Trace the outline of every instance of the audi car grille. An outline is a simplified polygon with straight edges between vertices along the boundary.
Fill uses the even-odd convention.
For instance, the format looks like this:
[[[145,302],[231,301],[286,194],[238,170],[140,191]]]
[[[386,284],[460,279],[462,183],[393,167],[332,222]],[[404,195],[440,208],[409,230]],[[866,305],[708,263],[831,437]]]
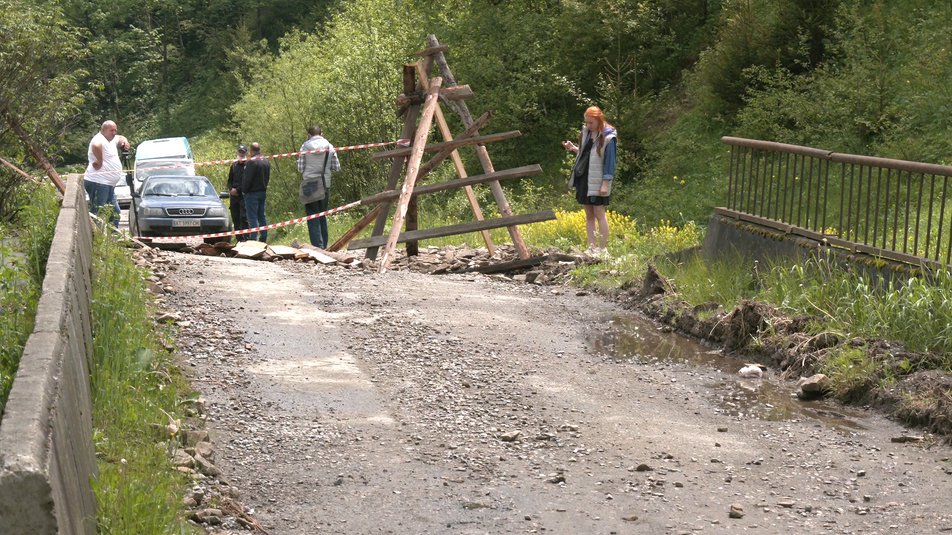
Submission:
[[[166,213],[170,216],[204,216],[206,208],[167,208]]]

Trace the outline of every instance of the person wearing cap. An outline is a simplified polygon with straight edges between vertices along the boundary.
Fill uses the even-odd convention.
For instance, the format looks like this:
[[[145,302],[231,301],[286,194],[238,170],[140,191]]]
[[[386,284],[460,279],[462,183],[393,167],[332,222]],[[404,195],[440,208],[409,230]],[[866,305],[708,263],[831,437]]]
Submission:
[[[113,207],[112,220],[113,225],[118,228],[120,215],[120,208],[115,193],[115,187],[123,177],[122,165],[119,153],[119,148],[129,149],[129,142],[125,137],[117,134],[118,128],[116,122],[107,119],[101,126],[100,130],[91,140],[88,147],[88,164],[84,179],[84,187],[89,198],[89,213],[97,214],[104,205],[108,204]]]
[[[313,215],[327,210],[332,174],[341,169],[335,148],[322,135],[322,130],[320,126],[314,125],[307,129],[309,138],[301,147],[299,151],[304,154],[299,155],[297,162],[297,168],[302,177],[302,181],[299,193],[299,200],[304,204],[307,215]],[[307,220],[310,242],[313,246],[323,249],[329,245],[326,216]]]
[[[229,171],[227,185],[229,189],[229,205],[232,222],[235,230],[249,229],[244,199],[241,189],[241,182],[243,177],[247,155],[247,146],[240,143],[237,147],[237,160],[231,164]],[[236,241],[244,241],[248,239],[247,234],[241,234],[236,236]]]
[[[260,144],[256,142],[250,145],[250,156],[245,165],[240,190],[244,198],[249,228],[255,228],[267,225],[266,212],[266,193],[270,178],[270,161],[266,158],[262,157]],[[249,240],[267,241],[267,229],[259,232],[252,232],[247,235]]]

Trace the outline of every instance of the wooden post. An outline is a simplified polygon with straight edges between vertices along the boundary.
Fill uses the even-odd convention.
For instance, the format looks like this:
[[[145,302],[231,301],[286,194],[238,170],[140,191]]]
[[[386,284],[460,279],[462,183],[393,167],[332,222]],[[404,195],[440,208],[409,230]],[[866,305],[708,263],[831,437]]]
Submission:
[[[434,114],[439,102],[438,93],[442,83],[442,78],[436,77],[430,83],[425,102],[422,109],[419,123],[412,143],[413,151],[407,163],[407,170],[399,201],[394,216],[386,246],[378,268],[379,273],[384,273],[392,259],[410,198],[414,187],[425,146],[433,120]]]
[[[401,139],[407,139],[412,136],[416,128],[416,123],[419,112],[419,105],[411,105],[407,110],[403,129],[401,135]],[[387,189],[394,189],[404,167],[405,159],[394,159],[391,163],[391,167],[387,183]],[[415,65],[403,65],[404,92],[409,92],[415,88]],[[386,223],[390,204],[384,206],[377,216],[371,236],[381,236]],[[371,260],[376,260],[378,248],[373,247],[366,250],[365,257]]]
[[[416,196],[414,196],[409,199],[407,209],[405,224],[405,231],[409,233],[418,229],[418,201]],[[419,256],[419,242],[415,240],[411,241],[406,241],[405,248],[407,256]]]
[[[466,186],[464,190],[469,204],[477,221],[480,221],[484,219],[483,213],[473,190],[472,186]],[[453,137],[441,108],[438,107],[436,113],[437,125],[445,142],[453,141]],[[457,150],[453,150],[451,154],[452,161],[457,173],[458,177],[462,179],[467,177],[467,172],[459,154]],[[480,232],[490,256],[495,255],[495,247],[488,230],[484,230]],[[418,62],[418,72],[425,88],[428,83],[426,73],[421,71],[421,67]],[[465,125],[470,135],[474,135],[478,130],[478,126],[470,132],[468,128],[474,125],[472,123],[469,125]],[[487,122],[489,117],[484,114]]]
[[[23,178],[35,184],[43,184],[40,180],[28,174],[16,166],[4,159],[0,157],[0,163],[15,173],[19,175]]]
[[[512,211],[501,185],[497,182],[491,182],[490,187],[499,208],[500,214],[504,216],[512,216]],[[448,86],[455,86],[456,82],[446,60],[443,51],[438,51],[433,56]],[[520,232],[517,226],[511,226],[507,229],[521,259],[529,259],[529,254]],[[466,127],[473,125],[473,118],[464,99],[451,102],[451,107],[455,109]],[[494,167],[484,146],[477,146],[475,151],[485,173],[493,173]],[[438,48],[440,45],[435,35],[429,35],[427,39],[429,48]]]
[[[21,140],[34,158],[46,172],[49,177],[61,194],[65,194],[66,186],[57,172],[54,167],[47,158],[43,150],[34,144],[31,138],[22,126],[17,118],[5,107],[2,111],[6,118],[7,123]]]

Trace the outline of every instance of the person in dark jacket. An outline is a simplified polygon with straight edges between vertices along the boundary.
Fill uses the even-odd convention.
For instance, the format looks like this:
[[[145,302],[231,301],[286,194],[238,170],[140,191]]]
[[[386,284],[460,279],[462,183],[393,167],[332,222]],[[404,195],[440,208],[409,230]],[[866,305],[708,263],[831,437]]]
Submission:
[[[243,144],[239,144],[237,148],[237,160],[231,164],[229,171],[227,185],[229,189],[230,201],[229,205],[232,222],[235,230],[239,230],[248,228],[248,223],[244,199],[241,189],[241,182],[243,177],[247,155],[247,147]],[[236,241],[244,241],[248,239],[246,234],[236,235]]]
[[[266,193],[270,177],[270,161],[266,158],[262,157],[260,144],[256,142],[250,145],[250,159],[246,162],[240,190],[244,198],[249,228],[267,226],[266,211]],[[249,240],[267,241],[267,229],[259,232],[252,232],[247,235]]]

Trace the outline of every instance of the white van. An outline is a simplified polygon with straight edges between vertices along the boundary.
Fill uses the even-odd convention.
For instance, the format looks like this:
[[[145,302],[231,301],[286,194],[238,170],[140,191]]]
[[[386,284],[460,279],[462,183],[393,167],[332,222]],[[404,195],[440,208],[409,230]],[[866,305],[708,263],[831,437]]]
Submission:
[[[195,170],[193,156],[187,137],[174,137],[142,141],[136,148],[133,176],[134,180],[134,187],[138,190],[146,177],[154,175],[176,175],[195,176]],[[132,201],[129,186],[123,182],[116,186],[116,197],[121,207],[128,207]]]

